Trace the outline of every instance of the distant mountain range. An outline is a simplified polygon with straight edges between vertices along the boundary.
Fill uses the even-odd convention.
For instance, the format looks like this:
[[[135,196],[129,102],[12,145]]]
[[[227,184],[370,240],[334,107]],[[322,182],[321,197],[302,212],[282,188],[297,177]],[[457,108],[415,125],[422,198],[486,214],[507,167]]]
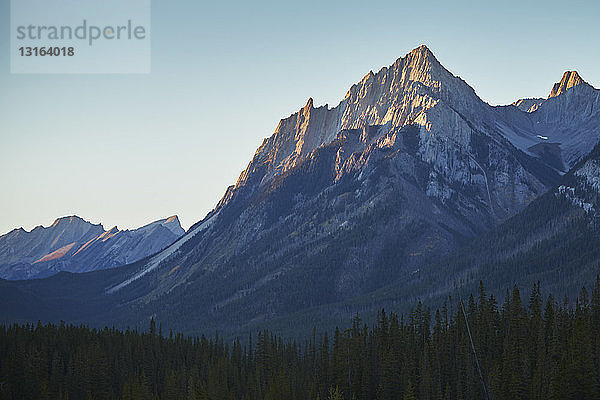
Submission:
[[[99,224],[92,224],[77,216],[58,218],[50,227],[37,226],[28,233],[22,228],[16,229],[0,237],[0,279],[23,279],[44,278],[62,271],[77,272],[85,272],[121,266],[136,261],[163,249],[174,242],[185,233],[176,216],[156,221],[137,229],[121,231],[114,227],[107,231]]]
[[[213,211],[189,229],[183,237],[156,255],[122,268],[76,276],[61,274],[48,280],[25,283],[3,283],[4,300],[9,304],[16,295],[31,301],[10,310],[0,309],[6,319],[37,319],[42,307],[46,317],[103,324],[144,325],[152,315],[168,327],[184,332],[221,331],[234,334],[267,326],[287,333],[335,323],[357,311],[367,312],[387,303],[399,308],[420,298],[440,299],[456,290],[469,290],[475,281],[487,279],[494,290],[540,277],[567,291],[591,276],[597,262],[595,252],[581,252],[579,262],[563,265],[579,278],[560,284],[561,263],[537,264],[533,257],[546,238],[560,238],[569,249],[577,248],[579,239],[559,232],[576,215],[579,228],[595,232],[594,184],[585,185],[585,196],[569,183],[582,167],[582,159],[595,165],[596,155],[588,156],[600,138],[600,91],[585,83],[577,73],[569,70],[552,89],[548,99],[524,99],[507,106],[491,106],[481,100],[468,84],[445,69],[426,46],[421,46],[377,73],[369,72],[336,107],[315,107],[311,98],[301,110],[280,121],[275,133],[263,142],[235,185],[231,186]],[[72,288],[69,294],[55,292],[55,285]],[[76,302],[79,293],[87,293],[85,307]],[[594,182],[596,170],[589,166],[589,181]],[[522,241],[533,241],[533,247]]]

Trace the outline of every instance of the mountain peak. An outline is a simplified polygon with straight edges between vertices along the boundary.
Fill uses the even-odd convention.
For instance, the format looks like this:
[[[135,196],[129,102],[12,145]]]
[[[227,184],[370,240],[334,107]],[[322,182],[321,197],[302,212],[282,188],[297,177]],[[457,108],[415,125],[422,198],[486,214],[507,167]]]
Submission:
[[[579,75],[576,71],[566,71],[563,75],[561,81],[555,84],[548,98],[555,97],[563,93],[567,90],[571,88],[580,84],[585,83],[585,82]]]
[[[516,107],[525,112],[532,112],[536,110],[540,105],[542,103],[546,100],[542,98],[524,98],[516,101],[511,104]]]
[[[439,64],[439,62],[431,50],[425,45],[422,45],[410,51],[405,57],[406,59],[413,60],[426,60],[434,64]]]
[[[173,215],[166,219],[162,225],[164,226],[177,236],[181,236],[185,234],[185,230],[181,227],[181,224],[179,219],[177,215]]]
[[[173,215],[163,219],[158,220],[146,225],[136,229],[135,231],[145,231],[153,229],[160,225],[166,228],[178,237],[184,235],[185,231],[181,226],[180,222],[177,215]]]
[[[168,217],[165,222],[166,223],[171,223],[175,221],[179,222],[178,217],[177,215],[173,215],[173,216]]]
[[[433,55],[433,54],[429,48],[425,45],[424,44],[412,50],[409,54],[422,54]]]
[[[60,224],[71,223],[79,223],[83,222],[86,223],[88,222],[79,217],[75,215],[71,215],[73,216],[68,216],[57,218],[51,226],[52,227],[54,227]]]
[[[309,110],[313,108],[314,108],[314,101],[312,97],[309,97],[306,104],[304,108],[304,110]]]
[[[422,45],[410,51],[410,52],[403,57],[399,58],[391,67],[402,82],[407,83],[411,81],[416,82],[420,82],[429,87],[433,86],[438,87],[447,85],[454,77],[450,72],[446,70],[427,46]]]

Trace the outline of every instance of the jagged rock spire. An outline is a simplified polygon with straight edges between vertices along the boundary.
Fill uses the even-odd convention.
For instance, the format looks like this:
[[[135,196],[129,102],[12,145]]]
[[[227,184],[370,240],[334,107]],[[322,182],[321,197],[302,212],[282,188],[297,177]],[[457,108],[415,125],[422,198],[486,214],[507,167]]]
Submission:
[[[571,88],[580,84],[585,83],[585,82],[579,75],[576,71],[566,71],[563,75],[561,81],[555,84],[548,98],[555,97],[563,93],[567,90]]]

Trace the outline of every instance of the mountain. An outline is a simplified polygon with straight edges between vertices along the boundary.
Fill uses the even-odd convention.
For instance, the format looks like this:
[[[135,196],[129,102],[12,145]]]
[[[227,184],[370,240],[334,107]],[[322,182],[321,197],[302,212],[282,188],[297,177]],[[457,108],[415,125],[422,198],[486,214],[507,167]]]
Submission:
[[[344,307],[374,310],[384,307],[389,308],[401,307],[419,300],[438,305],[449,295],[476,293],[480,279],[484,282],[487,290],[500,299],[508,288],[515,284],[524,287],[531,287],[541,281],[543,290],[573,300],[584,286],[590,289],[600,273],[600,144],[591,153],[562,178],[560,184],[533,202],[524,210],[504,223],[466,245],[449,256],[429,265],[401,282],[397,282],[348,302]],[[332,308],[314,311],[314,315],[329,315],[340,312]]]
[[[213,331],[236,332],[279,323],[282,330],[302,321],[306,328],[361,309],[365,299],[384,299],[378,293],[393,283],[396,295],[405,291],[413,296],[432,296],[439,291],[424,279],[411,283],[432,265],[437,265],[436,274],[447,275],[439,261],[512,218],[561,181],[563,175],[589,153],[600,137],[598,90],[569,76],[557,95],[541,101],[535,111],[511,105],[493,107],[482,101],[468,84],[445,69],[426,46],[421,46],[377,73],[369,72],[335,107],[315,106],[312,98],[299,111],[280,121],[273,135],[264,141],[234,186],[229,187],[213,211],[191,228],[183,237],[159,253],[117,270],[73,276],[62,274],[45,281],[4,285],[5,300],[38,292],[34,307],[10,312],[14,318],[35,318],[38,305],[57,318],[68,315],[71,320],[139,326],[153,315],[166,326],[185,332]],[[85,308],[73,296],[55,292],[54,285],[66,285],[90,298]],[[454,281],[461,271],[448,271],[447,279]],[[509,280],[521,279],[518,270]],[[333,307],[335,313],[318,314]],[[50,299],[40,306],[38,298]]]
[[[107,231],[99,224],[93,224],[75,216],[58,218],[50,227],[37,226],[28,233],[22,228],[16,229],[0,237],[0,277],[4,279],[30,279],[47,277],[60,271],[83,272],[115,267],[134,262],[159,251],[171,244],[186,232],[181,228],[177,215],[157,221],[137,229],[121,231],[114,227]]]
[[[518,108],[522,111],[528,112],[532,112],[536,110],[539,106],[546,99],[540,98],[528,98],[524,99],[519,99],[519,100],[512,103],[512,105],[517,107]]]
[[[516,102],[521,107],[531,104],[526,113],[515,112],[515,107],[498,107],[504,113],[503,120],[499,126],[504,136],[516,147],[526,153],[540,158],[560,171],[566,172],[587,154],[598,142],[598,120],[600,116],[600,91],[585,82],[576,71],[566,71],[560,81],[554,85],[547,99],[527,99]]]
[[[555,84],[551,92],[548,97],[549,98],[557,97],[561,94],[565,93],[568,89],[572,88],[578,85],[585,84],[583,80],[576,71],[566,71],[563,75],[561,81]]]

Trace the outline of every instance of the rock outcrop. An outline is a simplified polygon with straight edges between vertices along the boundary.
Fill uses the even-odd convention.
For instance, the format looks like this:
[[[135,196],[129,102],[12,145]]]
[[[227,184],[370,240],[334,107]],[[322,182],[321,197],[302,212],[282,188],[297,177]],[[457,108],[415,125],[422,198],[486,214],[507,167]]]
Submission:
[[[548,98],[552,98],[558,96],[563,93],[564,93],[569,89],[585,82],[583,80],[576,71],[566,71],[563,75],[561,81],[555,84],[552,89],[550,94],[549,94]]]

